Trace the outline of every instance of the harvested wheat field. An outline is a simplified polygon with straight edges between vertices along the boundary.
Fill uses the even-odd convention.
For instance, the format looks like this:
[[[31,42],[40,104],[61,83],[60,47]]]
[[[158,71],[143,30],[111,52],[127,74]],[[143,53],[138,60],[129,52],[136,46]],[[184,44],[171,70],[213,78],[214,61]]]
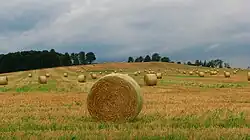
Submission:
[[[68,67],[62,67],[21,72],[0,74],[0,76],[8,76],[8,85],[0,85],[0,139],[63,139],[67,140],[72,139],[120,139],[165,139],[178,140],[199,139],[203,140],[218,139],[250,139],[250,84],[247,77],[247,70],[241,70],[227,78],[224,75],[224,70],[233,73],[234,69],[220,69],[216,76],[206,72],[204,77],[200,77],[194,70],[203,72],[207,70],[213,70],[211,68],[195,67],[166,63],[107,63],[102,64]],[[101,77],[116,71],[130,76],[140,85],[143,101],[143,105],[140,113],[134,120],[120,123],[102,122],[92,118],[89,113],[87,107],[87,96],[93,84]],[[150,70],[164,72],[161,79],[157,79],[157,84],[153,86],[146,86],[144,80],[145,70]],[[51,74],[46,84],[38,84],[38,77],[47,73]],[[78,82],[77,77],[81,74],[86,75],[86,82]],[[185,74],[177,71],[194,71],[193,75]],[[91,77],[90,72],[97,74],[97,80]],[[142,71],[136,76],[133,74],[137,71]],[[32,77],[26,76],[31,73]],[[65,72],[68,76],[64,77]]]

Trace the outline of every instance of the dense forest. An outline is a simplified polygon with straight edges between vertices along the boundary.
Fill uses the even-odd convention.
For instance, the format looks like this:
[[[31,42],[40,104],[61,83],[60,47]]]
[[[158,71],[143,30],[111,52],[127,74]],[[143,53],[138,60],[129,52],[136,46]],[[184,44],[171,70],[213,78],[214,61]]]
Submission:
[[[18,71],[31,70],[36,69],[49,68],[61,66],[84,65],[88,64],[92,64],[96,59],[96,55],[92,52],[90,52],[86,53],[82,51],[78,53],[70,53],[72,54],[66,53],[62,54],[57,52],[53,49],[49,50],[51,51],[46,50],[40,51],[33,51],[35,50],[17,52],[5,54],[0,54],[0,73],[14,72]],[[184,64],[196,66],[213,67],[221,67],[219,68],[225,67],[230,68],[229,64],[222,61],[222,60],[218,59],[214,60],[206,61],[197,60],[193,63],[189,61],[187,62],[178,62],[170,61],[172,60],[168,57],[164,56],[165,57],[161,57],[159,53],[153,53],[153,56],[147,55],[145,57],[141,56],[135,58],[131,57],[127,58],[129,63],[134,62],[167,62],[171,63]]]
[[[209,61],[207,60],[201,61],[203,60],[195,60],[193,63],[189,61],[187,62],[179,62],[181,61],[177,62],[171,61],[172,60],[168,57],[165,56],[163,57],[159,55],[161,54],[157,53],[153,53],[152,56],[148,55],[144,56],[146,57],[141,56],[134,58],[130,56],[129,58],[128,56],[128,61],[129,63],[134,62],[165,62],[181,64],[196,66],[211,67],[215,68],[215,67],[219,68],[223,68],[223,67],[227,68],[231,68],[230,67],[229,63],[227,63],[220,59],[210,60]]]
[[[11,53],[5,54],[0,54],[0,73],[14,72],[19,71],[36,69],[47,68],[62,66],[81,65],[90,64],[96,60],[96,55],[92,52],[90,52],[86,53],[82,51],[78,53],[70,53],[72,54],[66,53],[62,54],[57,52],[53,49],[49,51],[45,50],[41,51],[33,51],[35,50]]]

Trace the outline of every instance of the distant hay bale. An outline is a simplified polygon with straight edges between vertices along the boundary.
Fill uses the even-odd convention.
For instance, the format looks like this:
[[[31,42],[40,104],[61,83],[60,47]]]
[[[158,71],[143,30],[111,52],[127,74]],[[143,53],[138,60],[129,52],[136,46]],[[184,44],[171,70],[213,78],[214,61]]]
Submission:
[[[63,75],[64,77],[68,77],[68,73],[64,73]]]
[[[189,75],[193,75],[193,71],[189,71]]]
[[[138,72],[134,72],[134,76],[138,76]]]
[[[225,78],[230,78],[230,72],[225,72],[224,75]]]
[[[28,77],[32,77],[32,74],[30,73],[29,72]]]
[[[233,74],[236,74],[237,73],[236,69],[234,72],[233,70]]]
[[[45,75],[47,78],[51,76],[49,75],[51,74],[47,73]]]
[[[250,80],[250,72],[247,72],[247,78],[249,82]]]
[[[81,83],[86,82],[86,76],[84,75],[79,75],[77,79],[79,80],[77,81]]]
[[[94,73],[92,73],[91,76],[92,79],[97,79],[97,75]]]
[[[119,69],[119,72],[123,72],[123,70],[121,69]]]
[[[210,75],[216,75],[217,73],[217,71],[210,71]]]
[[[157,79],[162,79],[162,73],[158,73],[160,72],[156,73]]]
[[[197,70],[194,72],[197,74],[199,74],[199,71]]]
[[[47,77],[45,76],[39,76],[38,78],[38,82],[41,84],[47,84]]]
[[[199,77],[204,77],[205,75],[205,73],[203,72],[199,72],[198,76],[199,74]]]
[[[144,81],[147,86],[152,86],[157,85],[157,78],[156,74],[145,74],[144,77]]]
[[[141,111],[143,103],[143,100],[141,95],[141,91],[140,87],[136,81],[128,75],[124,74],[116,73],[118,74],[110,74],[100,78],[93,84],[87,97],[87,108],[90,115],[91,116],[95,119],[99,121],[110,122],[124,122],[133,120],[138,116]]]
[[[208,71],[206,69],[204,73],[208,73]]]
[[[8,85],[8,77],[6,76],[1,76],[0,79],[0,85]]]
[[[186,74],[186,71],[183,71],[183,74]]]
[[[138,74],[141,74],[141,71],[137,71]]]
[[[117,73],[116,69],[114,72],[115,73]]]

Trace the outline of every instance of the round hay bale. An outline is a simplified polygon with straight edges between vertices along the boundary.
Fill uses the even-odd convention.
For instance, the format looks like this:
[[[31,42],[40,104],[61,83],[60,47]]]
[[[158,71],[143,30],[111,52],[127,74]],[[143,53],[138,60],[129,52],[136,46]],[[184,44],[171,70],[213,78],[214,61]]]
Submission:
[[[199,71],[197,70],[194,72],[197,74],[199,74]]]
[[[94,73],[92,73],[91,76],[92,79],[97,79],[97,75]]]
[[[210,73],[210,75],[214,75],[214,71],[211,70]]]
[[[230,72],[225,72],[224,74],[225,78],[230,78]]]
[[[191,71],[190,70],[189,75],[193,75],[193,71]]]
[[[157,79],[162,79],[162,73],[156,73]]]
[[[102,74],[102,72],[99,72],[99,74]]]
[[[47,84],[47,77],[45,76],[39,76],[38,78],[38,82],[41,84]]]
[[[233,74],[236,74],[237,73],[236,69],[234,72],[233,70]]]
[[[201,77],[204,77],[205,75],[205,73],[203,72],[199,72],[199,74],[197,74]]]
[[[134,72],[134,76],[138,76],[138,72]]]
[[[95,119],[99,121],[110,122],[124,122],[133,120],[138,116],[141,111],[143,104],[143,99],[141,95],[141,91],[140,87],[136,81],[132,78],[129,76],[125,74],[121,74],[117,73],[118,74],[110,74],[102,77],[95,82],[91,88],[89,93],[87,97],[87,108],[90,115],[91,116]]]
[[[118,71],[123,72],[123,70],[121,69]]]
[[[8,85],[8,77],[6,76],[1,76],[0,79],[0,85]]]
[[[208,71],[206,69],[204,73],[208,73]]]
[[[79,80],[77,81],[81,83],[86,82],[86,76],[84,75],[79,75],[77,79]]]
[[[29,72],[28,77],[32,77],[32,74],[30,73]]]
[[[116,69],[114,72],[115,73],[117,73]]]
[[[49,75],[51,74],[47,73],[45,75],[47,78],[51,76]]]
[[[147,86],[152,86],[157,85],[157,78],[156,74],[148,74],[144,75],[144,81]]]
[[[183,74],[186,74],[186,71],[183,71]]]
[[[138,74],[141,74],[141,71],[137,71]]]
[[[250,72],[247,72],[247,78],[249,82],[250,80]]]
[[[63,75],[64,77],[68,77],[68,73],[64,73]]]

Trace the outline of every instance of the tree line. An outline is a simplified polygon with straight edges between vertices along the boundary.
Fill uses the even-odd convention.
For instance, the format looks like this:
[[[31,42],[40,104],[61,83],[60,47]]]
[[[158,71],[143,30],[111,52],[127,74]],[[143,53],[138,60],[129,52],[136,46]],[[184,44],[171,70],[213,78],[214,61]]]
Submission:
[[[40,51],[33,51],[35,50],[28,51],[24,51],[5,54],[0,54],[0,73],[4,73],[20,71],[38,69],[55,67],[62,66],[83,65],[89,64],[93,63],[96,59],[96,55],[92,52],[84,53],[86,52],[82,51],[78,53],[72,53],[70,54],[66,52],[65,54],[56,52],[54,49],[49,50],[51,51],[46,50]]]
[[[181,61],[176,62],[172,61],[169,57],[165,56],[163,57],[158,53],[153,53],[152,56],[148,55],[147,54],[144,58],[143,56],[135,57],[135,58],[130,56],[129,58],[128,56],[128,61],[126,61],[130,63],[135,62],[165,62],[181,64],[196,66],[211,67],[216,68],[214,67],[221,68],[231,68],[229,64],[220,59],[208,60],[210,61],[206,60],[202,61],[203,60],[195,60],[193,63],[189,61],[187,62],[179,62]]]

